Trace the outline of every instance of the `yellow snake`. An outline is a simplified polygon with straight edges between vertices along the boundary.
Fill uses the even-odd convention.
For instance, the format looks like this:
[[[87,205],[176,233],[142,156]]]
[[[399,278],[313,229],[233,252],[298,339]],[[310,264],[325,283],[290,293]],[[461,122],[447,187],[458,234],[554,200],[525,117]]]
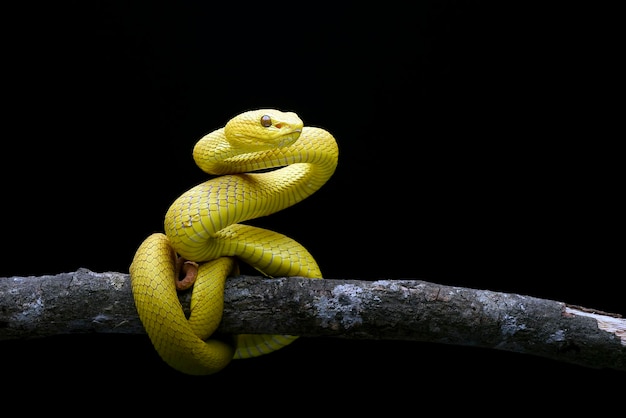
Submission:
[[[334,137],[324,129],[305,126],[297,114],[270,109],[259,109],[241,113],[227,122],[225,126],[202,137],[194,147],[193,156],[196,163],[204,172],[217,176],[190,189],[175,200],[166,213],[164,225],[165,233],[155,233],[147,237],[139,246],[130,267],[131,286],[138,314],[152,343],[162,359],[172,367],[186,374],[203,375],[219,372],[233,359],[254,357],[274,351],[294,341],[298,336],[283,335],[245,334],[233,336],[230,342],[212,336],[221,321],[226,276],[236,271],[236,259],[243,261],[269,277],[301,276],[311,278],[323,278],[315,259],[301,244],[280,233],[244,224],[248,220],[269,215],[300,202],[323,186],[336,170],[338,156],[338,148]],[[177,295],[176,284],[178,277],[177,263],[180,258],[198,263],[197,277],[193,286],[189,318],[185,316]]]

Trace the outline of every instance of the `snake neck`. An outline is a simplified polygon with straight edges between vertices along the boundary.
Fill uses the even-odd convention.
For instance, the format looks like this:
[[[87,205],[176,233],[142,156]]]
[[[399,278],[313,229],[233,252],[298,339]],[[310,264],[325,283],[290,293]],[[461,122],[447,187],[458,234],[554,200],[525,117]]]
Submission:
[[[193,154],[196,164],[204,171],[209,174],[218,175],[244,173],[249,173],[260,170],[289,166],[295,164],[307,164],[323,182],[327,181],[333,174],[337,165],[338,151],[336,142],[330,133],[320,128],[304,127],[298,139],[289,146],[280,146],[265,150],[252,151],[232,145],[226,138],[223,127],[205,136],[195,145]]]
[[[218,238],[218,233],[228,226],[277,212],[303,200],[323,186],[334,173],[338,159],[338,147],[332,135],[323,129],[306,126],[297,141],[290,146],[264,151],[246,152],[231,146],[219,130],[204,137],[194,148],[194,157],[198,165],[207,173],[221,175],[198,185],[180,196],[169,209],[165,218],[165,231],[177,252],[187,258],[196,261],[205,261],[224,255],[232,255]],[[262,173],[257,171],[273,169]]]

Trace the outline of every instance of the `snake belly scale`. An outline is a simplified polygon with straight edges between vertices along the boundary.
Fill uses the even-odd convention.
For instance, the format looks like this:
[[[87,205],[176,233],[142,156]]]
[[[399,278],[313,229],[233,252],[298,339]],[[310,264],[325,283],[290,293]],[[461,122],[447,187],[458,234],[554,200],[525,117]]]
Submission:
[[[297,336],[286,335],[244,334],[236,335],[229,341],[212,337],[222,318],[225,279],[236,270],[237,260],[247,263],[268,277],[302,276],[315,279],[323,276],[315,260],[306,248],[291,238],[280,233],[246,224],[248,220],[269,215],[302,201],[323,186],[334,173],[338,159],[338,148],[334,137],[324,129],[305,126],[297,114],[273,109],[258,109],[241,113],[227,122],[225,126],[202,137],[194,146],[193,155],[196,164],[206,173],[216,176],[190,189],[175,200],[166,213],[164,225],[165,233],[153,233],[140,244],[130,266],[131,285],[138,314],[154,347],[165,362],[182,373],[197,375],[213,374],[223,369],[231,360],[254,357],[272,352],[291,343]],[[176,285],[178,257],[198,264],[197,277],[193,286],[189,318],[184,314],[177,295]]]

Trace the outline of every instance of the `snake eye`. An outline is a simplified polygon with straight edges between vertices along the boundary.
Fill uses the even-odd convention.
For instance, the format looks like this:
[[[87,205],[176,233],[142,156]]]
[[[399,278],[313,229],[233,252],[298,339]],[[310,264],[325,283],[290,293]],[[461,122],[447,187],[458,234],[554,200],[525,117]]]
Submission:
[[[270,116],[268,115],[263,115],[260,120],[261,125],[264,127],[270,127],[272,124],[272,120]]]

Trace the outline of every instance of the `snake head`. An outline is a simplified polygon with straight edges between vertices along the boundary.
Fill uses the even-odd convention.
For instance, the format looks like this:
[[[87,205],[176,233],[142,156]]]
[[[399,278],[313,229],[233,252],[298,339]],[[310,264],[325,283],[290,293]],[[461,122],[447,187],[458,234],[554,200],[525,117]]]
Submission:
[[[224,127],[224,132],[227,140],[233,148],[244,148],[250,151],[259,151],[288,146],[294,143],[299,137],[303,128],[303,122],[296,113],[290,112],[284,112],[273,109],[258,109],[245,112],[238,115],[231,119]]]

